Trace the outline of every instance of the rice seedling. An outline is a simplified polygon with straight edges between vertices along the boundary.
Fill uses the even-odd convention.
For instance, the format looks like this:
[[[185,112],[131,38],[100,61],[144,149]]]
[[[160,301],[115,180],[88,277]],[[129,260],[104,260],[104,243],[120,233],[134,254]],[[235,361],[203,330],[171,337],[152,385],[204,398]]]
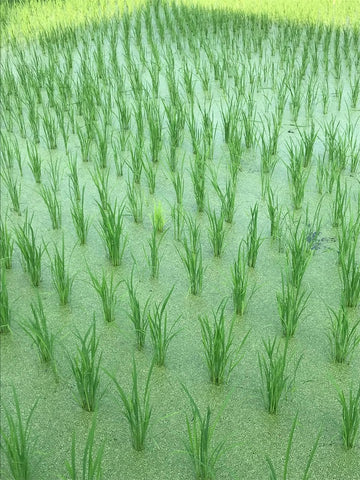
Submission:
[[[184,251],[183,253],[177,248],[178,253],[187,271],[190,283],[190,291],[192,295],[199,295],[202,289],[204,269],[202,259],[202,248],[200,240],[200,229],[196,221],[188,217],[187,222],[189,230],[189,239],[185,235],[182,240],[182,244]]]
[[[94,451],[95,443],[96,416],[94,416],[86,439],[84,451],[82,457],[82,461],[78,462],[76,458],[76,436],[74,431],[72,436],[71,457],[71,461],[66,463],[66,469],[69,476],[70,480],[102,480],[103,477],[102,472],[102,464],[105,442],[102,442],[96,452]],[[81,464],[81,467],[76,466]]]
[[[166,309],[169,300],[175,286],[173,286],[162,302],[155,302],[152,308],[148,308],[148,322],[154,351],[153,358],[154,363],[159,366],[164,366],[167,352],[171,341],[179,332],[179,330],[174,330],[177,324],[180,319],[181,315],[173,322],[170,328],[168,328],[168,315]]]
[[[141,176],[143,165],[143,159],[142,146],[139,140],[134,149],[131,150],[131,163],[128,163],[129,168],[130,168],[133,174],[133,182],[136,184],[140,184]]]
[[[298,130],[301,140],[301,148],[303,152],[303,167],[306,168],[310,165],[315,143],[319,132],[315,130],[315,126],[312,121],[310,131],[301,131],[298,126]]]
[[[277,474],[275,468],[269,456],[266,456],[266,460],[268,464],[270,471],[270,480],[278,480],[279,478],[286,480],[289,478],[288,473],[288,468],[289,462],[294,433],[297,424],[298,418],[298,411],[296,414],[291,428],[285,456],[283,474],[280,478]],[[309,456],[303,474],[301,472],[301,480],[309,480],[310,476],[310,468],[319,443],[321,433],[319,433],[312,448]]]
[[[181,171],[173,172],[171,171],[170,177],[171,179],[172,185],[173,185],[176,197],[176,201],[178,205],[182,205],[183,201],[184,191],[184,181],[182,169]]]
[[[185,450],[192,462],[194,469],[196,478],[200,480],[214,480],[216,473],[216,465],[221,456],[225,453],[225,441],[221,441],[214,445],[213,442],[214,431],[223,409],[223,407],[212,423],[211,418],[211,409],[207,406],[206,413],[202,415],[196,403],[185,386],[183,384],[183,388],[190,401],[191,411],[191,416],[186,415],[187,435],[187,439],[185,443]]]
[[[148,325],[148,308],[150,297],[148,297],[142,310],[141,311],[140,303],[137,297],[137,293],[133,281],[133,268],[132,270],[130,280],[126,280],[126,284],[128,291],[129,300],[130,308],[130,312],[126,312],[129,318],[133,324],[135,329],[137,347],[139,351],[144,347],[145,343],[146,333]]]
[[[41,278],[41,263],[42,255],[45,249],[44,245],[37,246],[36,243],[35,234],[32,225],[32,217],[29,219],[26,211],[25,221],[23,226],[19,226],[15,231],[16,243],[22,255],[23,266],[24,270],[29,273],[31,281],[34,286],[39,286]]]
[[[247,256],[244,244],[242,240],[239,245],[236,261],[233,264],[231,271],[232,277],[232,296],[235,314],[240,316],[244,314],[247,305],[251,297],[254,292],[254,288],[248,296],[248,275]]]
[[[88,266],[88,271],[90,278],[92,286],[99,296],[101,300],[103,310],[104,318],[106,322],[111,322],[115,320],[115,314],[118,302],[116,291],[121,282],[114,283],[114,276],[112,271],[110,281],[107,281],[106,276],[103,270],[101,279],[98,279],[96,275],[92,273]]]
[[[45,141],[48,149],[51,150],[55,150],[57,147],[57,134],[58,126],[53,115],[52,114],[50,109],[44,109],[42,119],[44,124],[42,124],[45,137]]]
[[[291,184],[291,195],[295,210],[296,209],[300,209],[303,201],[305,190],[306,183],[309,176],[310,170],[303,168],[303,153],[300,149],[296,149],[294,145],[289,145],[288,149],[290,156],[290,162],[287,166],[288,173],[288,177]]]
[[[72,196],[78,203],[81,199],[81,193],[78,174],[77,160],[76,156],[68,155],[69,180],[70,190],[72,194]]]
[[[88,162],[90,159],[90,152],[92,141],[92,136],[82,131],[80,126],[78,125],[77,124],[76,132],[79,140],[80,146],[81,157],[83,162]]]
[[[89,412],[95,411],[99,401],[103,394],[100,390],[100,370],[102,354],[97,356],[99,341],[96,337],[96,326],[94,317],[93,322],[83,337],[79,333],[75,334],[79,341],[77,348],[77,352],[75,356],[69,358],[71,368],[77,387],[77,399],[81,407],[85,410]]]
[[[343,306],[337,312],[329,307],[329,314],[331,318],[331,323],[329,331],[327,334],[330,346],[330,352],[332,360],[337,363],[342,363],[349,362],[353,353],[360,343],[360,335],[357,330],[360,323],[360,320],[351,325],[347,312]]]
[[[151,275],[152,278],[158,278],[159,276],[160,259],[159,252],[160,245],[164,237],[166,230],[162,232],[160,236],[158,234],[158,229],[156,225],[155,220],[153,220],[153,224],[152,233],[150,239],[148,239],[148,244],[150,251],[150,255],[145,254],[147,258],[147,261],[150,267]]]
[[[263,340],[263,344],[265,349],[265,355],[258,354],[258,359],[262,383],[262,393],[267,411],[271,414],[277,413],[282,396],[293,388],[295,381],[296,373],[302,358],[301,356],[295,364],[292,376],[288,372],[288,368],[289,364],[287,355],[288,349],[288,341],[286,340],[283,350],[280,349],[280,341],[275,338],[272,342],[270,339],[267,341]]]
[[[175,203],[171,208],[171,215],[173,222],[173,226],[174,236],[175,240],[180,241],[183,236],[184,224],[185,215],[184,210],[181,204],[177,203]]]
[[[41,183],[42,163],[41,159],[38,152],[36,145],[27,143],[27,149],[29,161],[28,163],[35,180],[36,183]]]
[[[197,153],[194,158],[193,162],[191,164],[191,175],[196,203],[198,211],[201,212],[204,210],[205,202],[205,175],[206,163],[204,154]]]
[[[100,229],[99,232],[104,242],[107,252],[108,257],[113,266],[120,266],[128,240],[127,235],[124,234],[124,214],[125,204],[123,203],[119,206],[115,200],[114,205],[108,204],[105,209],[99,202],[98,205],[101,215]]]
[[[132,388],[131,395],[127,395],[114,376],[107,372],[110,377],[113,381],[115,385],[120,398],[121,403],[124,408],[124,415],[128,422],[130,429],[131,439],[133,448],[137,451],[142,451],[145,447],[145,443],[149,427],[152,414],[152,406],[150,402],[150,384],[153,367],[153,362],[150,368],[147,377],[144,390],[142,396],[139,390],[137,369],[135,359],[133,359],[132,380]]]
[[[287,248],[286,255],[288,272],[288,279],[291,285],[297,290],[299,290],[308,264],[312,256],[311,246],[313,239],[313,235],[318,235],[319,231],[311,232],[308,233],[305,228],[301,228],[301,217],[294,227],[289,229],[289,235],[287,243]]]
[[[50,266],[52,277],[53,284],[58,295],[60,303],[60,305],[64,305],[68,304],[72,288],[74,277],[70,275],[66,268],[65,256],[65,252],[64,235],[63,235],[60,249],[56,244],[54,246],[55,250],[51,256],[47,250],[50,261]]]
[[[245,243],[247,251],[247,260],[248,266],[253,268],[255,267],[258,253],[258,251],[263,241],[260,236],[257,235],[258,206],[257,202],[250,211],[251,215],[251,219],[248,226],[248,231],[247,236],[245,240]]]
[[[36,401],[29,411],[27,418],[23,418],[20,408],[19,400],[14,386],[12,387],[13,399],[13,404],[16,412],[12,413],[4,405],[3,408],[5,414],[7,429],[2,428],[0,433],[2,441],[0,445],[8,464],[9,471],[13,479],[22,480],[30,480],[32,476],[32,460],[35,450],[36,439],[32,439],[31,422],[38,401]]]
[[[360,92],[360,76],[358,75],[354,80],[350,79],[350,83],[351,91],[350,95],[351,103],[351,108],[356,109],[357,104]]]
[[[15,212],[19,215],[21,215],[20,200],[21,189],[21,185],[12,175],[10,171],[6,168],[1,168],[1,177],[7,190],[12,203],[12,207]]]
[[[331,211],[332,227],[338,227],[341,222],[344,217],[345,219],[346,212],[349,204],[347,188],[346,183],[344,188],[341,187],[340,177],[338,177],[336,186],[335,199],[332,205]]]
[[[149,192],[152,196],[155,192],[156,184],[156,178],[157,170],[153,163],[142,160],[143,164],[142,167],[144,171],[146,178],[148,186]]]
[[[53,229],[57,229],[61,228],[61,224],[62,216],[61,208],[56,191],[46,185],[42,185],[39,193],[43,200],[48,210],[50,216],[52,227]]]
[[[31,338],[37,349],[41,362],[51,365],[55,374],[56,374],[56,367],[54,353],[54,347],[56,343],[56,335],[49,330],[47,317],[44,311],[43,304],[40,296],[38,293],[37,299],[37,303],[31,303],[30,306],[33,318],[26,321],[21,326],[27,335]]]
[[[215,172],[212,172],[212,184],[221,202],[221,210],[224,217],[225,222],[232,223],[235,211],[236,184],[236,178],[232,178],[227,179],[225,186],[225,191],[221,190],[220,186],[218,184]]]
[[[356,246],[356,242],[349,248],[340,250],[339,260],[340,266],[340,276],[342,283],[342,302],[347,307],[355,307],[358,305],[360,298],[360,266],[356,259],[355,250]]]
[[[84,209],[85,191],[85,186],[83,186],[80,195],[80,199],[79,201],[73,196],[70,197],[71,203],[71,207],[70,209],[71,215],[75,229],[80,245],[84,245],[86,243],[89,229],[90,225],[90,221],[89,217],[85,215]]]
[[[206,213],[208,217],[209,223],[208,233],[211,244],[213,249],[213,253],[215,257],[220,257],[223,249],[224,243],[225,234],[224,227],[224,214],[222,211],[218,216],[215,210],[211,210],[209,205]]]
[[[294,286],[289,278],[285,279],[282,273],[282,288],[280,293],[278,292],[276,296],[283,335],[287,338],[293,337],[297,328],[300,318],[306,307],[310,294],[306,294],[306,292],[299,287]]]
[[[236,317],[233,317],[228,327],[225,324],[225,311],[227,300],[223,300],[215,311],[213,311],[213,324],[206,315],[198,317],[201,325],[202,341],[207,365],[212,383],[219,385],[227,382],[233,369],[237,366],[241,359],[240,352],[249,334],[249,331],[237,347],[233,349],[234,339],[234,335],[233,331]]]
[[[4,265],[0,265],[0,276],[1,274],[0,285],[0,334],[7,333],[10,331],[11,312],[10,311],[8,293],[6,279],[6,273]]]
[[[140,186],[135,184],[135,182],[131,182],[128,178],[127,187],[127,191],[128,203],[130,211],[134,219],[135,223],[142,223],[143,219],[143,197],[142,192]]]
[[[354,447],[356,440],[360,424],[360,384],[357,392],[350,388],[348,399],[348,402],[346,398],[343,390],[338,392],[338,399],[341,405],[342,409],[342,435],[344,447],[347,449],[350,449]]]

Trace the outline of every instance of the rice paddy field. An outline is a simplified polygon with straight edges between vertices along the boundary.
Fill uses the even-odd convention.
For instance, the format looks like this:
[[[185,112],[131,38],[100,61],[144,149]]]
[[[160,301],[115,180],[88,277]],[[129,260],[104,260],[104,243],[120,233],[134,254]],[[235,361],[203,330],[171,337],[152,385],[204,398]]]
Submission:
[[[64,1],[30,2],[4,2],[1,7],[1,221],[0,228],[1,282],[0,299],[1,387],[1,478],[20,480],[155,480],[220,479],[359,480],[360,476],[360,95],[360,6],[354,1],[280,2],[133,2],[129,6],[115,2]]]

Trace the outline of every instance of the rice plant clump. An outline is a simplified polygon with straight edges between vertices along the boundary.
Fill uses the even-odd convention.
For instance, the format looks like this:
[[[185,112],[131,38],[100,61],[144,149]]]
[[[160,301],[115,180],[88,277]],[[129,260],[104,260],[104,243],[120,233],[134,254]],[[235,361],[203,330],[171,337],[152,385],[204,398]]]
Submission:
[[[347,449],[353,448],[356,440],[360,424],[360,384],[356,393],[351,387],[349,393],[348,402],[345,396],[344,391],[339,391],[338,398],[342,408],[342,435],[344,447]]]
[[[31,480],[32,466],[35,447],[35,441],[32,437],[31,428],[31,421],[38,402],[36,401],[32,407],[26,419],[24,419],[21,412],[19,400],[15,389],[13,386],[13,403],[15,407],[15,412],[11,413],[9,409],[3,406],[6,419],[7,429],[1,428],[1,442],[0,446],[4,453],[12,478],[19,480]]]

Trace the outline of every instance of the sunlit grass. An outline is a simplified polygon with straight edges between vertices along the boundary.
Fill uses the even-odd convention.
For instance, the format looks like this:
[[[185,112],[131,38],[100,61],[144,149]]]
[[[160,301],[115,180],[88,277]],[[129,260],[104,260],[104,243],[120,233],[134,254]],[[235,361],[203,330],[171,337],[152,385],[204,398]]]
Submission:
[[[6,39],[8,35],[17,37],[22,36],[29,38],[43,31],[51,31],[62,28],[80,25],[89,22],[113,17],[122,13],[126,3],[129,10],[147,2],[147,0],[99,0],[95,2],[91,0],[49,0],[41,3],[36,0],[22,0],[14,3],[8,0],[4,0],[0,5],[1,23],[6,25],[2,33],[2,40]],[[231,11],[242,11],[246,13],[267,15],[273,19],[284,19],[305,22],[310,22],[340,25],[360,25],[360,3],[356,0],[318,0],[314,3],[307,0],[299,0],[295,2],[288,0],[230,0],[185,0],[181,1],[175,0],[175,3],[180,3],[192,7],[202,7],[210,9],[225,9]]]

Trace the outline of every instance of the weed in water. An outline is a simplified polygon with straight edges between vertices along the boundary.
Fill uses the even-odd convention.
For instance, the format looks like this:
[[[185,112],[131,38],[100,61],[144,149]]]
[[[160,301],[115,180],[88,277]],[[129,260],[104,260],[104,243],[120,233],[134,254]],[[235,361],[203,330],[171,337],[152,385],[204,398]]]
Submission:
[[[102,395],[100,391],[100,367],[102,355],[97,357],[97,353],[99,342],[96,336],[95,316],[93,322],[83,337],[79,334],[76,335],[80,343],[77,347],[77,354],[72,358],[69,357],[71,369],[75,379],[78,393],[78,401],[83,409],[90,412],[95,410]]]
[[[37,400],[31,408],[26,420],[23,419],[17,394],[13,386],[13,403],[15,407],[15,412],[13,415],[7,408],[3,407],[6,419],[7,427],[8,432],[2,428],[0,433],[2,440],[0,445],[4,453],[7,460],[10,472],[13,478],[17,480],[30,480],[31,476],[31,460],[34,452],[35,442],[31,438],[31,420],[35,409],[37,405]]]
[[[153,362],[150,368],[147,378],[143,394],[142,397],[139,390],[138,381],[138,377],[135,359],[133,359],[132,382],[132,390],[131,395],[127,395],[114,376],[107,372],[110,377],[114,382],[122,404],[124,408],[124,415],[128,422],[130,429],[132,444],[133,448],[137,451],[144,450],[146,437],[148,432],[152,411],[152,406],[150,402],[150,383],[153,366]]]

